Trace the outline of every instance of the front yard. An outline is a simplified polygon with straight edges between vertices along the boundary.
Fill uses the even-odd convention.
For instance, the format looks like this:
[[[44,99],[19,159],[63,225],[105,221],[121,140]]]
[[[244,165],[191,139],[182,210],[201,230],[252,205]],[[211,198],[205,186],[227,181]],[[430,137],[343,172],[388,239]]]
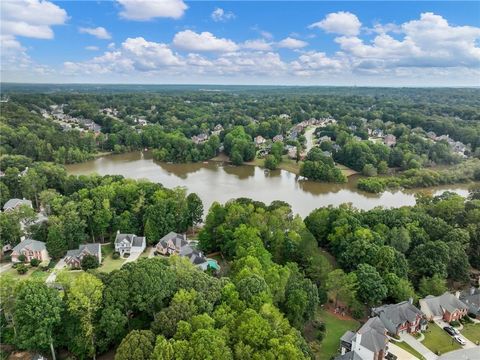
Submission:
[[[102,263],[100,267],[99,266],[98,271],[103,272],[109,273],[115,270],[120,269],[123,264],[126,260],[121,258],[115,259],[114,260],[112,256],[114,252],[114,250],[111,244],[105,244],[101,246],[102,252]]]
[[[461,330],[461,334],[469,340],[476,344],[480,343],[480,324],[476,323],[476,324],[471,323],[473,324],[465,324],[463,329]]]
[[[357,320],[344,320],[337,317],[323,309],[319,309],[316,315],[316,319],[325,323],[326,331],[323,339],[319,344],[317,340],[312,344],[311,344],[315,354],[315,358],[321,360],[329,360],[336,355],[340,345],[340,338],[347,330],[355,331],[359,328],[360,324]]]
[[[394,341],[392,341],[395,345],[399,347],[408,352],[416,357],[421,360],[422,360],[426,359],[418,352],[414,349],[408,344],[404,341],[400,342]]]
[[[30,278],[36,278],[45,280],[48,276],[49,272],[43,270],[37,267],[31,267],[30,265],[26,265],[29,267],[28,271],[24,274],[19,274],[16,269],[12,268],[4,272],[3,272],[1,276],[11,276],[13,279],[18,280],[22,280]]]
[[[461,347],[455,340],[436,324],[430,323],[427,330],[424,334],[425,338],[421,343],[428,348],[433,352],[438,355],[446,353],[451,351],[460,349]]]

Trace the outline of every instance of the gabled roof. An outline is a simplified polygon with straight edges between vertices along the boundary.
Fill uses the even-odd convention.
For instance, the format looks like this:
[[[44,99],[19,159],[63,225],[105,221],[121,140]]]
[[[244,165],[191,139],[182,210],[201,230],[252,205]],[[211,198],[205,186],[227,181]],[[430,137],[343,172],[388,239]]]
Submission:
[[[204,263],[208,261],[207,260],[203,254],[203,253],[197,250],[194,250],[189,254],[185,256],[188,257],[191,263],[195,265],[199,265]]]
[[[469,311],[473,313],[479,313],[480,311],[480,289],[478,288],[472,288],[471,290],[465,291],[460,294],[460,300],[462,301],[469,307]]]
[[[455,312],[453,311],[459,310],[468,309],[468,306],[457,298],[456,296],[448,292],[446,292],[439,296],[434,296],[430,295],[423,299],[422,300],[426,305],[430,311],[434,316],[443,316],[444,310],[448,311],[450,313]]]
[[[68,250],[66,256],[67,258],[72,257],[79,257],[84,251],[87,252],[92,255],[97,256],[101,253],[101,248],[99,243],[95,243],[91,244],[84,244],[80,245],[78,249]]]
[[[180,249],[188,244],[188,242],[183,234],[179,234],[175,232],[170,232],[159,240],[159,244],[163,247],[167,247],[168,241],[170,241],[171,240],[176,248]]]
[[[17,206],[26,205],[30,207],[32,207],[32,203],[30,200],[14,198],[9,200],[4,204],[3,209],[4,210],[12,208],[16,208]]]
[[[414,322],[417,318],[417,316],[422,316],[423,314],[421,311],[408,301],[405,301],[400,303],[380,306],[380,307],[372,309],[372,312],[379,317],[382,321],[387,330],[392,333],[396,333],[397,328],[402,324],[408,321],[410,323]]]
[[[364,347],[375,353],[385,348],[388,343],[388,338],[385,334],[386,330],[381,320],[377,317],[373,317],[368,320],[356,333],[361,335],[360,344]]]
[[[125,240],[131,245],[129,246],[139,247],[143,246],[144,240],[145,242],[145,237],[139,237],[134,234],[123,234],[117,233],[116,239],[115,240],[115,244],[119,244]]]
[[[13,248],[13,252],[17,252],[18,253],[22,250],[27,247],[32,250],[37,251],[42,251],[46,249],[46,246],[44,242],[39,241],[31,239],[25,239],[18,244]]]
[[[351,331],[348,331],[344,333],[340,339],[343,343],[344,342],[351,344],[352,343],[352,339],[355,337],[356,333]]]

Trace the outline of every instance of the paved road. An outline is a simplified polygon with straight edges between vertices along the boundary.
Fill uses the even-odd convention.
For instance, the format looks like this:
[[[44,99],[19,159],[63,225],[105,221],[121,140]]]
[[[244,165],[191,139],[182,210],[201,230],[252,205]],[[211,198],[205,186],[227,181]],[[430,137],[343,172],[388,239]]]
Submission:
[[[401,334],[400,336],[402,340],[403,340],[423,356],[424,356],[426,360],[435,360],[439,357],[438,356],[409,334]]]
[[[419,360],[418,358],[391,342],[388,345],[388,352],[393,354],[398,357],[396,358],[399,360]]]
[[[452,351],[440,356],[437,360],[480,360],[480,347],[477,346],[476,348],[462,349],[454,351]]]

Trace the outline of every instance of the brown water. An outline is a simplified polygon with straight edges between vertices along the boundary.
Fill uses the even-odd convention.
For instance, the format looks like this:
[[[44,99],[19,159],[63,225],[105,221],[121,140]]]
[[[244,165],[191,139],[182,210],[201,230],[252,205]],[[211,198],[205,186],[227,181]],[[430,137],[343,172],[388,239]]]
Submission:
[[[372,194],[360,191],[356,187],[357,177],[350,177],[348,184],[341,184],[321,183],[305,180],[292,173],[282,170],[266,172],[261,168],[253,166],[234,166],[219,162],[212,162],[188,164],[170,164],[154,161],[149,153],[132,152],[124,154],[110,155],[83,163],[66,166],[68,173],[75,175],[97,173],[101,175],[122,175],[128,178],[139,179],[147,179],[151,181],[160,183],[169,188],[180,186],[186,187],[188,191],[197,193],[203,201],[206,211],[215,200],[222,203],[234,198],[243,197],[251,198],[268,204],[275,200],[282,200],[290,204],[294,212],[304,216],[308,215],[315,208],[331,205],[337,206],[343,203],[349,203],[358,208],[368,210],[377,206],[392,207],[398,207],[415,204],[414,191],[388,191],[381,194]],[[438,194],[446,190],[453,191],[463,196],[468,194],[468,185],[452,185],[447,187],[439,187],[421,190]]]

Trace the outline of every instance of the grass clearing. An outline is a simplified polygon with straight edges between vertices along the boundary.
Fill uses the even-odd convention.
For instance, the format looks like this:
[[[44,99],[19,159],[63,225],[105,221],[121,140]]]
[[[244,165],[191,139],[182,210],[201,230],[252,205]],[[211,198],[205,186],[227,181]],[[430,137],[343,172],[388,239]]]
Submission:
[[[421,343],[428,348],[436,354],[440,355],[451,351],[460,349],[461,347],[455,340],[436,324],[430,323],[428,326],[428,328],[424,334],[425,338]]]
[[[112,256],[114,249],[112,245],[110,244],[105,244],[101,246],[102,252],[102,263],[100,267],[99,266],[98,271],[108,273],[118,269],[122,266],[125,261],[125,260],[120,258],[118,259],[113,259]]]
[[[475,343],[480,343],[480,324],[468,323],[470,324],[464,324],[464,326],[462,330],[461,329],[461,334],[469,340]]]
[[[15,280],[23,280],[31,278],[41,279],[45,279],[44,280],[48,277],[49,273],[46,271],[41,270],[41,269],[36,267],[32,267],[29,265],[27,265],[29,268],[26,274],[19,274],[16,269],[12,268],[9,269],[1,274],[1,276],[10,276]]]
[[[408,352],[414,356],[421,360],[422,360],[426,359],[418,352],[408,344],[405,342],[398,342],[394,341],[393,343],[397,346]]]
[[[325,322],[326,330],[324,339],[320,343],[314,340],[312,348],[315,354],[316,359],[323,360],[330,360],[335,355],[336,355],[339,349],[341,336],[348,330],[354,331],[358,329],[361,324],[355,320],[343,320],[336,317],[332,314],[323,309],[318,308],[316,315],[316,319]]]

